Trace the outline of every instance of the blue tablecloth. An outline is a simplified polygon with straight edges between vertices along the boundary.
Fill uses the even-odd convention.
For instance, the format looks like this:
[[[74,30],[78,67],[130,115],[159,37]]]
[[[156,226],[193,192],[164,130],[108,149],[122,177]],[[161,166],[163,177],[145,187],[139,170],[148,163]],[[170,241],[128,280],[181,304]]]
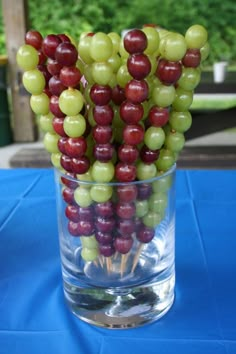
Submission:
[[[177,171],[177,188],[176,261],[177,282],[176,287],[176,299],[174,305],[167,315],[157,322],[136,329],[124,330],[110,330],[93,327],[79,320],[69,312],[64,302],[61,277],[56,217],[54,180],[52,169],[0,170],[0,354],[76,354],[80,353],[105,354],[127,353],[144,354],[169,354],[173,353],[188,354],[225,354],[236,353],[236,171]]]

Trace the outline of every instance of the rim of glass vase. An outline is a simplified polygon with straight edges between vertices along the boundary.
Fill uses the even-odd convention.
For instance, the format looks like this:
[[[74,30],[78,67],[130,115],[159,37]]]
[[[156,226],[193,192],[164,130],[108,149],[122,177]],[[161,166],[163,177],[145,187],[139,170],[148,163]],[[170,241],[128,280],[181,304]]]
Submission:
[[[128,182],[117,182],[119,181],[106,182],[90,181],[82,180],[75,178],[69,175],[62,172],[58,169],[54,167],[54,169],[55,173],[60,175],[60,177],[62,177],[73,182],[76,182],[80,184],[89,185],[101,185],[118,186],[133,185],[148,184],[158,180],[160,180],[172,174],[176,171],[176,162],[170,169],[163,173],[159,175],[149,179],[140,180],[136,180]]]

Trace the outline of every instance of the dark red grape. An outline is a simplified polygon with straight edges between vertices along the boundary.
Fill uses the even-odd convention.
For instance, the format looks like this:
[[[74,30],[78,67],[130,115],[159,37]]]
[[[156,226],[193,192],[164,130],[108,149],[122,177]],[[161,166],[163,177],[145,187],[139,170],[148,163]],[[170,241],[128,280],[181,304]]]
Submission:
[[[137,53],[141,53],[142,52],[146,49],[147,45],[147,38],[144,32],[138,29],[133,29],[126,33],[126,34],[124,37],[124,46],[127,52],[131,54]]]
[[[126,164],[128,163],[119,162],[115,167],[115,173],[116,179],[120,182],[130,182],[135,180],[136,176],[136,168],[134,165]]]
[[[77,67],[63,67],[60,72],[59,78],[60,78],[62,84],[67,87],[76,87],[79,85],[82,75],[80,71]]]
[[[67,155],[71,157],[81,157],[85,154],[87,147],[87,143],[85,138],[83,137],[80,137],[76,138],[68,138],[65,144],[65,150]]]
[[[111,86],[105,85],[94,84],[91,88],[90,91],[90,95],[91,99],[95,104],[100,106],[107,105],[111,99],[112,95],[112,91],[110,87]]]
[[[59,100],[58,96],[54,95],[52,95],[50,99],[50,103],[49,105],[51,113],[55,115],[56,117],[61,118],[65,117],[65,115],[60,109],[59,104]]]
[[[139,154],[139,152],[136,146],[133,145],[123,144],[119,146],[118,151],[118,156],[120,160],[121,161],[125,163],[130,164],[134,163],[138,158]]]
[[[148,243],[152,240],[155,235],[155,230],[152,228],[148,227],[144,225],[142,225],[138,231],[137,230],[136,236],[139,241],[143,243]]]
[[[144,110],[142,104],[133,104],[132,102],[125,100],[120,106],[120,108],[119,113],[120,111],[120,116],[125,123],[128,124],[136,124],[143,118]]]
[[[55,53],[55,58],[58,62],[60,64],[63,66],[74,66],[78,58],[78,52],[74,45],[71,43],[67,42],[63,42],[57,46]]]
[[[74,171],[72,169],[71,161],[71,158],[69,156],[62,154],[60,158],[60,162],[61,166],[67,171],[70,172]]]
[[[78,209],[78,213],[80,220],[87,221],[92,221],[94,217],[94,211],[92,206],[86,207],[80,207],[79,205]]]
[[[113,156],[114,152],[114,147],[111,143],[107,143],[105,144],[95,144],[94,149],[94,155],[96,159],[97,160],[101,162],[107,162],[111,160]]]
[[[140,154],[141,160],[147,164],[149,164],[153,163],[158,159],[159,155],[159,150],[152,150],[150,149],[145,145],[144,144],[140,151]]]
[[[99,250],[100,254],[104,256],[104,257],[108,257],[112,256],[115,252],[115,249],[113,245],[111,244],[99,244]]]
[[[74,192],[73,189],[67,187],[63,189],[62,194],[64,201],[69,204],[75,204],[74,196]]]
[[[195,68],[199,66],[201,61],[201,54],[200,49],[193,49],[189,48],[191,49],[187,49],[186,53],[182,60],[182,64],[186,67],[191,67]]]
[[[78,206],[74,205],[67,205],[66,209],[65,210],[65,214],[68,219],[74,222],[78,222],[80,219],[78,211]]]
[[[123,130],[123,137],[125,144],[132,145],[137,145],[141,143],[143,141],[144,137],[144,129],[140,124],[136,124],[134,125],[126,125],[124,129]]]
[[[126,99],[124,89],[122,88],[118,85],[116,85],[112,90],[112,96],[111,98],[114,103],[119,106],[122,102]]]
[[[177,82],[181,75],[182,71],[182,66],[180,62],[169,61],[165,59],[160,59],[158,63],[158,64],[155,75],[157,76],[157,78],[165,84],[167,85],[171,85]]]
[[[49,58],[47,62],[47,68],[50,74],[54,76],[55,75],[59,75],[60,73],[61,68],[62,70],[62,65],[60,64],[55,60]]]
[[[114,116],[114,112],[111,106],[110,105],[106,105],[100,106],[96,105],[93,109],[93,115],[94,119],[98,125],[110,125],[112,122]]]
[[[148,76],[151,70],[151,64],[149,59],[146,54],[140,53],[138,54],[134,54],[129,57],[127,61],[127,67],[130,74],[133,78],[137,80],[141,80]]]
[[[65,146],[67,139],[66,137],[62,137],[60,138],[59,139],[57,145],[59,150],[62,154],[66,154]]]
[[[133,79],[126,84],[125,89],[125,97],[133,103],[141,103],[147,99],[149,91],[147,82],[144,80],[140,80],[140,81]]]
[[[36,49],[39,50],[41,48],[43,39],[42,35],[37,31],[33,30],[29,30],[25,35],[25,43],[32,46]]]
[[[98,216],[95,221],[95,225],[97,230],[103,232],[108,233],[113,231],[115,226],[115,219],[113,217],[109,217],[103,218],[105,217]]]
[[[99,144],[105,144],[110,142],[112,137],[112,127],[110,126],[104,126],[98,125],[94,127],[92,133],[94,140]]]
[[[69,233],[73,236],[80,236],[78,228],[78,223],[74,222],[70,220],[68,224],[68,229]]]
[[[53,34],[48,34],[43,40],[42,45],[42,49],[45,55],[50,58],[53,59],[55,59],[55,53],[57,48],[61,42],[61,40],[58,36]]]
[[[157,127],[161,127],[165,125],[168,122],[169,118],[169,109],[156,106],[154,106],[150,109],[149,114],[149,121],[151,125]]]
[[[147,200],[150,196],[152,193],[152,186],[150,184],[146,183],[143,183],[138,185],[138,194],[137,198],[140,200]]]
[[[56,133],[62,137],[67,137],[67,135],[64,130],[64,118],[54,117],[52,122],[53,128]]]
[[[112,243],[113,239],[113,237],[111,233],[105,233],[100,231],[96,231],[95,233],[95,237],[99,244],[104,245],[110,245]]]
[[[128,236],[132,234],[135,230],[135,223],[133,219],[119,219],[117,222],[117,229],[119,233],[123,236]]]
[[[128,202],[118,202],[116,205],[116,213],[120,218],[125,219],[130,219],[135,215],[136,207],[135,209],[135,204],[132,202],[126,203]]]
[[[100,203],[96,203],[95,208],[95,213],[100,216],[103,217],[109,217],[113,216],[114,212],[113,207],[113,203],[111,201],[107,201],[107,202]]]
[[[95,230],[94,227],[94,223],[91,221],[84,220],[80,220],[78,223],[78,231],[81,236],[89,236],[93,234]]]
[[[133,242],[133,238],[131,237],[117,237],[114,242],[114,246],[117,252],[121,253],[122,254],[127,254],[130,250],[132,248]]]
[[[89,160],[86,156],[83,156],[79,158],[72,158],[71,164],[72,170],[74,173],[78,174],[82,174],[86,173],[89,169],[90,165],[90,161]]]
[[[136,200],[138,192],[137,186],[134,184],[128,184],[126,185],[118,186],[117,189],[117,196],[119,201],[126,202],[131,202]]]

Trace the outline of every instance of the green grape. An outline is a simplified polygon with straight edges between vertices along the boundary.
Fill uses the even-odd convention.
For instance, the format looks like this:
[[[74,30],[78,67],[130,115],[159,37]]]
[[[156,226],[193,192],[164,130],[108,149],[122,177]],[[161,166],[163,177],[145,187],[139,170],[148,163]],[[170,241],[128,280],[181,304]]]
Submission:
[[[90,168],[86,173],[82,174],[77,174],[76,176],[79,181],[86,182],[91,182],[93,181],[91,167]],[[91,184],[85,184],[81,183],[81,186],[85,187],[84,188],[88,187],[89,189],[90,185]]]
[[[36,49],[30,45],[24,44],[19,48],[17,52],[16,59],[18,66],[22,69],[26,71],[31,70],[36,68],[39,62],[39,58],[38,53]]]
[[[157,28],[156,26],[156,29],[159,35],[160,40],[162,39],[170,33],[169,31],[163,28],[158,26]],[[159,45],[160,47],[160,44]]]
[[[160,50],[161,56],[168,60],[172,61],[176,61],[181,60],[184,56],[186,52],[187,48],[187,45],[184,36],[178,33],[170,32],[168,34],[161,39],[159,48]]]
[[[140,218],[147,214],[149,209],[148,201],[146,200],[137,200],[135,203],[136,213],[136,217],[139,217]]]
[[[159,224],[160,224],[161,220],[162,220],[162,216],[159,214],[155,212],[151,211],[149,211],[142,219],[143,222],[147,227],[154,228]]]
[[[109,83],[108,81],[108,85],[112,88],[114,88],[117,84],[116,75],[114,72],[111,77]]]
[[[199,49],[204,46],[207,41],[208,37],[208,34],[206,30],[203,26],[197,24],[188,28],[188,29],[185,34],[185,38],[187,45],[188,48],[193,48]]]
[[[82,245],[83,248],[94,249],[98,248],[98,243],[96,239],[94,233],[93,235],[87,236],[80,236],[80,238]]]
[[[84,133],[86,129],[86,121],[84,117],[80,114],[73,116],[69,116],[65,117],[64,121],[63,126],[65,132],[68,136],[73,138],[82,136]]]
[[[172,104],[174,110],[177,111],[181,111],[181,112],[189,110],[193,100],[193,91],[189,91],[185,90],[180,87],[179,86],[176,90],[176,93],[175,98]]]
[[[151,55],[157,51],[159,47],[160,38],[158,33],[156,29],[152,27],[147,27],[149,26],[145,27],[142,30],[145,34],[147,38],[148,42],[147,48],[145,49],[144,53],[150,55]]]
[[[195,89],[198,85],[200,81],[201,77],[201,70],[200,72],[199,68],[193,68],[185,67],[187,68],[183,68],[181,76],[179,80],[178,81],[178,86],[186,90],[190,91]]]
[[[84,76],[87,82],[91,85],[93,85],[95,82],[92,75],[92,64],[88,64],[84,66]]]
[[[205,61],[208,57],[210,52],[210,47],[209,42],[206,42],[203,47],[200,48],[201,57],[201,61]]]
[[[172,129],[169,123],[166,123],[162,128],[165,134],[166,135],[170,133]]]
[[[166,207],[167,207],[167,197],[166,193],[160,192],[156,192],[158,193],[153,193],[150,197],[148,201],[148,203],[150,210],[163,216],[164,216]]]
[[[97,124],[95,120],[94,121],[93,110],[93,106],[89,108],[88,113],[88,121],[91,127],[95,127]]]
[[[42,93],[45,87],[46,82],[45,81],[44,75],[38,69],[34,69],[32,70],[31,70],[24,72],[22,79],[23,84],[26,90],[30,93],[34,95],[38,95]]]
[[[92,37],[91,43],[90,46],[90,56],[97,62],[101,62],[106,61],[109,59],[113,52],[113,44],[111,38],[106,34],[102,32],[96,32]]]
[[[165,145],[167,149],[176,153],[177,153],[183,149],[185,143],[185,139],[183,134],[179,132],[173,132],[175,133],[170,132],[166,137],[165,141]]]
[[[80,186],[76,188],[74,192],[74,199],[77,204],[81,207],[87,207],[91,205],[93,201],[90,195],[90,190],[86,188],[82,187],[84,186]]]
[[[91,36],[87,36],[87,34],[83,35],[85,36],[80,37],[78,48],[79,55],[83,62],[87,64],[89,64],[93,63],[93,60],[90,54],[90,49],[92,38]]]
[[[152,97],[151,97],[155,104],[161,107],[167,107],[171,105],[175,98],[175,89],[173,85],[168,86],[161,84],[153,88],[152,93]]]
[[[111,65],[107,62],[97,62],[92,64],[92,76],[95,82],[100,85],[107,85],[111,79],[113,73]]]
[[[52,113],[50,111],[49,113],[45,115],[41,115],[39,118],[39,125],[41,129],[45,132],[48,132],[54,134],[55,132],[52,124],[53,118],[54,117]]]
[[[84,93],[83,94],[86,102],[90,107],[94,105],[94,104],[91,99],[90,94],[91,86],[93,85],[87,84],[84,90]]]
[[[60,94],[59,99],[59,106],[62,112],[68,116],[75,116],[80,112],[83,107],[84,103],[84,99],[82,94],[79,90],[70,88],[65,90]]]
[[[95,159],[94,154],[94,140],[92,136],[92,134],[90,134],[86,139],[87,143],[87,147],[85,155],[89,158],[91,165]]]
[[[160,179],[158,179],[152,183],[152,188],[154,193],[167,192],[170,188],[172,184],[172,176],[170,175],[164,176],[164,177],[160,175]]]
[[[57,153],[59,152],[57,143],[58,145],[59,136],[56,134],[54,134],[47,132],[44,137],[43,142],[45,148],[48,152],[53,153]]]
[[[116,53],[114,54],[108,59],[108,63],[109,63],[114,73],[118,73],[117,72],[119,69],[121,65],[121,57],[117,54]]]
[[[30,99],[30,104],[31,108],[35,114],[40,115],[45,115],[49,113],[49,99],[48,95],[43,92],[44,93],[42,93],[38,95],[32,95]]]
[[[78,59],[76,63],[76,67],[77,67],[83,75],[84,72],[84,66],[85,66],[81,59]]]
[[[95,260],[98,256],[98,249],[96,248],[82,248],[81,253],[81,257],[85,260],[83,261],[90,262],[91,262]]]
[[[92,172],[91,170],[92,177],[94,181],[103,183],[110,182],[113,178],[115,173],[115,169],[113,164],[111,161],[107,162],[105,162],[95,161],[92,167]]]
[[[97,185],[93,185],[91,188],[90,193],[92,200],[98,203],[102,203],[108,201],[112,196],[113,191],[112,186],[99,184]]]
[[[149,60],[151,64],[151,70],[149,74],[149,77],[155,73],[158,65],[158,61],[157,61],[156,57],[152,56],[153,55],[148,55]]]
[[[162,128],[158,127],[156,127],[150,126],[146,131],[144,137],[144,142],[148,148],[152,150],[156,150],[161,148],[164,142],[165,138],[165,134]]]
[[[174,165],[175,161],[175,156],[173,152],[164,148],[160,150],[160,154],[158,159],[156,162],[156,166],[159,171],[166,171],[168,170]]]
[[[169,118],[169,124],[170,124],[172,129],[181,133],[183,133],[187,131],[190,128],[192,124],[192,117],[190,112],[188,111],[181,112],[175,111],[171,111]]]
[[[124,59],[127,60],[129,56],[129,54],[124,47],[124,41],[122,40],[120,41],[119,52],[120,56]]]
[[[156,176],[157,171],[156,167],[154,163],[148,164],[145,163],[141,161],[139,162],[138,162],[136,171],[137,177],[139,180],[143,180],[150,179]]]
[[[117,74],[117,83],[120,87],[124,88],[128,82],[132,79],[132,76],[129,74],[128,69],[126,64],[123,65],[119,67]]]
[[[119,36],[120,35],[114,32],[110,32],[109,34],[108,32],[108,35],[112,41],[113,47],[113,54],[116,53],[118,53],[120,46],[121,37]]]
[[[61,167],[60,158],[61,160],[61,153],[57,152],[59,153],[52,153],[51,155],[51,159],[52,165],[58,169],[62,168]]]

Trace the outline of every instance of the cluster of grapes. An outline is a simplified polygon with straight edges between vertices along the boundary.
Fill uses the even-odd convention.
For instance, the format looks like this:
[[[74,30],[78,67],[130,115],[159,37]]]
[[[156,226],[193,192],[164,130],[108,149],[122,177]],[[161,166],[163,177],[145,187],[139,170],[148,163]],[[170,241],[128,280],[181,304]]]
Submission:
[[[186,32],[185,36],[152,25],[148,25],[140,29],[134,29],[127,32],[123,39],[116,33],[87,33],[82,35],[77,46],[73,39],[64,34],[55,35],[51,34],[43,38],[38,31],[29,31],[25,38],[25,44],[20,47],[17,54],[18,65],[24,70],[23,83],[26,89],[31,95],[30,102],[32,110],[40,117],[40,126],[45,131],[44,146],[51,155],[52,164],[64,173],[62,195],[67,204],[65,212],[69,220],[68,229],[72,236],[81,236],[82,256],[86,261],[93,261],[100,255],[110,257],[116,252],[123,254],[129,253],[134,242],[134,234],[139,242],[148,244],[154,236],[156,227],[164,217],[167,203],[167,191],[170,184],[169,180],[162,185],[160,179],[150,185],[144,181],[151,179],[170,169],[176,161],[185,141],[184,134],[191,126],[192,120],[189,110],[193,97],[194,90],[200,81],[201,73],[200,63],[208,57],[209,49],[206,29],[199,25],[193,25]],[[113,188],[108,182],[127,182]],[[136,184],[128,183],[139,180],[145,182]],[[93,183],[83,185],[82,181]]]

